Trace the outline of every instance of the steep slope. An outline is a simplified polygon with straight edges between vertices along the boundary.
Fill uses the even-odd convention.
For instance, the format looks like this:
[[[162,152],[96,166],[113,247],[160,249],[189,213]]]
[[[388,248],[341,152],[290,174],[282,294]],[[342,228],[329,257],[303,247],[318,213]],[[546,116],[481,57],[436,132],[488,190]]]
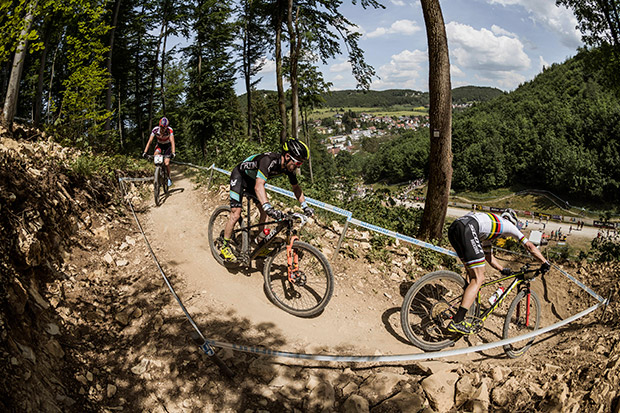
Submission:
[[[0,141],[1,272],[0,277],[0,361],[6,374],[0,375],[0,407],[1,411],[73,412],[96,411],[302,411],[420,411],[427,407],[437,411],[499,411],[532,410],[561,411],[609,411],[617,410],[620,367],[618,320],[620,306],[614,301],[601,324],[598,312],[555,333],[541,337],[523,359],[506,360],[500,349],[456,359],[416,363],[369,364],[329,363],[272,358],[218,349],[218,353],[237,375],[227,380],[191,340],[192,329],[167,289],[132,218],[110,178],[92,177],[88,180],[74,175],[70,166],[79,153],[45,141],[15,141],[4,136]],[[320,219],[314,225],[314,240],[329,257],[337,278],[336,294],[323,315],[315,319],[299,320],[272,306],[262,292],[260,274],[230,273],[215,265],[208,251],[205,230],[208,217],[215,205],[225,201],[225,192],[198,186],[175,167],[173,191],[160,208],[153,208],[148,185],[131,185],[127,199],[133,202],[155,252],[184,303],[208,337],[241,344],[312,353],[343,354],[387,354],[420,352],[405,342],[397,320],[403,292],[425,270],[411,260],[404,245],[389,247],[390,261],[375,265],[366,262],[368,233],[350,230],[346,248],[360,257],[332,254],[339,229]],[[537,287],[545,302],[546,325],[592,305],[586,295],[556,272]],[[611,278],[618,287],[617,268],[591,265],[568,270],[603,294],[609,290]],[[459,346],[497,340],[494,329]]]

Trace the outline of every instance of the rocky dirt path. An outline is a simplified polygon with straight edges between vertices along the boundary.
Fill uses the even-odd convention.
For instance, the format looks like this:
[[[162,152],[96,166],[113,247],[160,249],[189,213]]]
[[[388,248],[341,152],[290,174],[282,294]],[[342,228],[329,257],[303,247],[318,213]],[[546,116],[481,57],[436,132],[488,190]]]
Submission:
[[[228,271],[214,260],[209,249],[207,235],[208,220],[214,206],[225,201],[207,202],[203,199],[205,192],[198,190],[188,178],[177,176],[172,193],[160,208],[152,208],[147,218],[148,235],[162,261],[167,263],[180,276],[182,296],[188,306],[199,313],[212,312],[215,307],[233,319],[241,319],[254,326],[269,326],[275,335],[286,338],[277,350],[292,351],[305,349],[309,346],[347,349],[347,354],[388,354],[419,353],[418,349],[396,339],[386,326],[385,321],[401,336],[397,308],[401,305],[399,296],[392,303],[382,294],[383,299],[374,300],[364,293],[364,283],[353,281],[358,286],[357,291],[345,291],[337,280],[334,296],[324,312],[316,318],[304,319],[292,316],[271,304],[263,291],[263,278],[260,270],[252,269],[249,273]],[[348,283],[355,279],[355,274],[340,274],[349,278]],[[213,337],[227,342],[229,337]],[[382,317],[387,314],[386,320]]]

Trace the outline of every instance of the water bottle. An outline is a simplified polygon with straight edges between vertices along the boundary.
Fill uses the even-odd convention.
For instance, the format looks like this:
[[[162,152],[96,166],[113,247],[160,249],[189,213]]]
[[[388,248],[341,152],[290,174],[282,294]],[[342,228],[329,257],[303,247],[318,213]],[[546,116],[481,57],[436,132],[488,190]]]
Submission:
[[[258,236],[255,239],[255,243],[258,244],[266,238],[270,233],[270,228],[264,228],[262,232],[260,232]]]
[[[492,305],[494,305],[498,298],[503,294],[504,290],[504,288],[500,286],[496,291],[489,299],[489,303]]]

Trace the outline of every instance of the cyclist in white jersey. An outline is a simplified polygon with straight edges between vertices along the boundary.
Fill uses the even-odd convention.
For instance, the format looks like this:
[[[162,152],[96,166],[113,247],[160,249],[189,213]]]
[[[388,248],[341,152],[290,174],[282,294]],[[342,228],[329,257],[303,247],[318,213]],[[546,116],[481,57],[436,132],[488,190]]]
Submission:
[[[159,122],[159,125],[152,129],[150,136],[143,153],[143,157],[146,158],[151,142],[156,138],[156,144],[155,149],[159,148],[164,156],[168,156],[164,159],[164,163],[167,169],[168,175],[168,186],[172,186],[170,166],[170,159],[174,158],[176,154],[175,151],[175,142],[173,130],[169,125],[169,121],[166,117],[162,117]]]
[[[493,256],[490,249],[492,241],[500,237],[511,237],[517,240],[537,259],[542,263],[540,271],[545,274],[551,266],[536,246],[524,236],[518,228],[518,221],[515,211],[509,208],[499,216],[495,214],[482,212],[470,213],[454,221],[448,231],[449,240],[465,267],[467,275],[467,284],[460,307],[453,319],[448,326],[449,331],[465,334],[472,334],[472,323],[467,321],[465,317],[484,281],[485,275],[485,260],[504,275],[511,275],[511,268],[504,268]]]

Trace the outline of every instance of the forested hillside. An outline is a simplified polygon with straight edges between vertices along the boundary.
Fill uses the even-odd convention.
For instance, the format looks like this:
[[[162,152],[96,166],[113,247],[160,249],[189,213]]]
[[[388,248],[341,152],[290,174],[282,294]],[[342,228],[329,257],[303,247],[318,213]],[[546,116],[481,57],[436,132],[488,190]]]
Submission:
[[[620,200],[620,101],[613,90],[605,86],[602,72],[591,72],[586,62],[588,51],[580,54],[562,64],[556,64],[546,69],[533,80],[522,85],[513,92],[502,94],[491,100],[476,105],[465,111],[455,112],[453,120],[453,189],[487,191],[501,187],[520,186],[548,189],[568,196],[572,199],[586,199],[613,203]],[[365,156],[363,171],[368,182],[383,180],[394,182],[419,178],[419,165],[427,165],[427,160],[415,160],[419,155],[428,152],[427,146],[418,134],[428,136],[428,130],[405,134],[380,147],[375,154]],[[413,161],[418,167],[411,167]]]

